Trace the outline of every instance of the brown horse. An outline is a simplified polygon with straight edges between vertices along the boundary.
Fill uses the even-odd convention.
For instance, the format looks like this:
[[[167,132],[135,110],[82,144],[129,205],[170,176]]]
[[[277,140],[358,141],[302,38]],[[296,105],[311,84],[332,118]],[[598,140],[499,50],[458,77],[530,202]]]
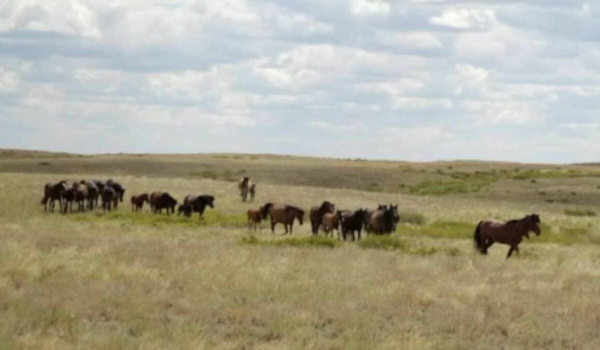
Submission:
[[[529,232],[533,231],[538,237],[541,233],[541,223],[539,215],[533,214],[525,217],[519,220],[512,220],[505,223],[490,221],[480,221],[475,231],[474,238],[476,248],[481,254],[486,255],[488,248],[496,242],[508,245],[510,246],[506,259],[510,258],[514,250],[519,253],[518,245],[522,242],[523,237],[529,238]]]
[[[327,213],[323,215],[322,219],[322,223],[323,229],[325,233],[325,236],[333,236],[333,230],[336,230],[338,234],[338,239],[340,236],[340,223],[342,215],[345,211],[341,211],[339,210],[333,213]]]
[[[277,223],[283,223],[285,230],[286,235],[288,232],[288,225],[289,227],[289,232],[291,235],[293,232],[293,228],[294,220],[297,219],[302,226],[305,212],[300,208],[288,205],[268,203],[263,206],[262,210],[262,214],[263,220],[270,216],[271,223],[271,227],[273,234],[275,231],[275,227]]]
[[[45,207],[45,211],[49,210],[54,213],[55,201],[59,200],[59,208],[62,213],[62,204],[61,195],[67,188],[67,181],[63,180],[57,183],[47,183],[44,188],[44,194],[43,198],[41,202]]]
[[[149,196],[146,192],[142,194],[138,195],[133,195],[131,198],[131,207],[133,212],[141,211],[143,208],[144,202],[149,203]]]
[[[170,195],[169,193],[165,192],[153,192],[150,196],[150,201],[151,211],[154,213],[162,213],[162,209],[166,209],[168,215],[175,212],[175,207],[177,204],[177,200]]]
[[[88,199],[88,187],[84,184],[86,183],[73,183],[73,188],[75,191],[75,201],[78,205],[78,211],[83,213],[86,209],[86,203]]]
[[[198,212],[201,220],[205,210],[207,206],[211,208],[214,208],[215,197],[211,195],[189,195],[184,198],[183,205],[191,205],[193,209],[193,212]]]
[[[251,230],[256,230],[261,227],[262,217],[262,207],[258,208],[260,209],[249,209],[247,212],[248,228]]]
[[[318,234],[319,228],[322,224],[323,220],[323,216],[328,213],[335,213],[335,205],[328,201],[324,201],[320,206],[316,206],[311,208],[309,215],[311,223],[311,227],[313,235]]]

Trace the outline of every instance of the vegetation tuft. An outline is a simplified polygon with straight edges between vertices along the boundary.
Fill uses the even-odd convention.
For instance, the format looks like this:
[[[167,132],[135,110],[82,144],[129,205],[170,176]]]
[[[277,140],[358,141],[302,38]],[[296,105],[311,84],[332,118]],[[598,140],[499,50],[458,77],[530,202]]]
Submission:
[[[319,236],[297,237],[293,237],[273,239],[259,239],[257,236],[243,236],[239,241],[241,244],[252,245],[268,246],[291,247],[312,247],[331,248],[335,248],[341,245],[341,241],[326,237]]]

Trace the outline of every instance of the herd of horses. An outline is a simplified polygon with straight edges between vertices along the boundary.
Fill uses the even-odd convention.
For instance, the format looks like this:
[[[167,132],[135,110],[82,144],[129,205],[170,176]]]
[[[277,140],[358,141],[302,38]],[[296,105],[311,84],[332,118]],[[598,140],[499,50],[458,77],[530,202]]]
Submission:
[[[325,201],[319,206],[312,207],[309,214],[312,234],[317,236],[321,229],[325,236],[333,237],[333,231],[337,231],[338,239],[346,240],[349,236],[353,240],[360,239],[363,229],[369,234],[390,234],[395,232],[400,219],[397,205],[380,205],[374,210],[360,208],[354,211],[350,210],[337,210],[335,204],[329,201]],[[286,234],[293,234],[293,226],[296,219],[302,226],[305,214],[303,209],[290,205],[274,203],[267,203],[257,209],[251,209],[247,211],[248,227],[257,231],[263,220],[270,219],[271,229],[274,233],[276,224],[283,224]]]
[[[339,240],[346,240],[350,237],[353,241],[361,238],[363,230],[368,234],[389,235],[396,231],[400,218],[397,205],[380,204],[376,209],[340,210],[331,201],[325,201],[320,205],[312,207],[309,212],[312,234],[317,236],[321,230],[325,236],[332,237],[335,230]],[[104,211],[110,211],[118,208],[119,202],[123,202],[125,187],[110,178],[106,181],[95,180],[74,182],[70,187],[65,180],[54,183],[47,183],[44,187],[44,195],[41,203],[47,211],[54,212],[56,200],[62,213],[73,212],[73,203],[77,203],[77,211],[82,212],[97,208],[100,200]],[[510,245],[507,260],[515,252],[519,253],[519,245],[525,238],[530,239],[529,232],[534,232],[538,237],[541,233],[541,222],[539,214],[530,214],[521,219],[504,222],[488,221],[480,221],[476,227],[474,234],[475,247],[481,254],[486,255],[489,248],[495,243]],[[143,209],[144,203],[148,203],[153,213],[161,213],[164,209],[168,215],[174,213],[177,206],[178,215],[182,214],[190,218],[193,213],[198,213],[201,220],[207,207],[214,208],[215,197],[211,195],[189,195],[184,198],[181,205],[170,193],[157,191],[149,194],[144,193],[131,196],[131,210],[136,213]],[[286,234],[292,234],[295,220],[302,226],[306,212],[298,206],[269,202],[256,209],[250,209],[246,212],[249,230],[260,229],[262,221],[269,219],[273,234],[277,224],[283,224]],[[254,201],[256,193],[256,185],[252,183],[248,177],[243,177],[238,183],[238,189],[243,202]]]
[[[123,202],[125,188],[119,183],[109,178],[106,182],[99,180],[82,180],[69,186],[66,180],[59,181],[55,183],[47,183],[44,187],[44,194],[41,203],[46,211],[54,212],[58,200],[60,213],[73,212],[73,202],[77,203],[77,212],[83,212],[97,208],[100,200],[102,209],[109,212],[113,209],[118,209],[119,202]],[[131,196],[131,210],[136,213],[143,209],[144,203],[148,203],[152,212],[161,214],[165,209],[167,214],[174,214],[178,202],[172,195],[167,192],[156,191],[151,193],[136,194]],[[178,207],[178,213],[190,217],[195,211],[202,217],[206,207],[214,208],[215,196],[207,195],[187,195]]]

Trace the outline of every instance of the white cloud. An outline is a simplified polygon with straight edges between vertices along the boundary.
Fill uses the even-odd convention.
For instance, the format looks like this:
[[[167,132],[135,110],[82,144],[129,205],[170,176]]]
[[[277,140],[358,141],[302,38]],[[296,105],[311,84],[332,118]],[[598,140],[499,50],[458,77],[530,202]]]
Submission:
[[[598,6],[591,3],[520,3],[423,0],[396,2],[379,0],[270,2],[243,0],[148,0],[112,1],[78,0],[7,0],[0,3],[0,138],[5,146],[95,152],[116,151],[243,151],[316,154],[351,157],[400,158],[419,160],[443,158],[491,158],[503,150],[502,156],[522,160],[551,161],[582,161],[593,157],[588,149],[598,145],[600,128],[594,124],[600,111],[600,52],[596,43]],[[102,143],[88,141],[109,134]],[[26,128],[29,136],[18,134]],[[540,150],[540,144],[553,152]],[[342,132],[344,137],[329,137]]]
[[[381,0],[353,0],[351,5],[351,9],[353,14],[358,17],[369,17],[373,16],[382,17],[386,17],[389,13],[391,8],[390,4],[385,1]]]
[[[496,13],[490,9],[451,9],[444,11],[443,15],[432,17],[429,22],[434,25],[466,30],[482,30],[487,29],[497,23]]]

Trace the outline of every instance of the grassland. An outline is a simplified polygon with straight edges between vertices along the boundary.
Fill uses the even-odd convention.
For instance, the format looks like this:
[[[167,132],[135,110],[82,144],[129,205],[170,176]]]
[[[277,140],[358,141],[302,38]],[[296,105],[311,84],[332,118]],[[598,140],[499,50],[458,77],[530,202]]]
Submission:
[[[399,349],[600,349],[600,271],[600,233],[596,215],[600,201],[600,167],[591,165],[565,166],[470,162],[411,163],[321,159],[259,155],[126,155],[84,156],[13,151],[0,153],[0,304],[0,349],[163,349],[170,348],[269,349]],[[44,213],[39,203],[43,183],[58,179],[103,178],[116,177],[127,187],[127,193],[168,189],[178,199],[189,193],[211,193],[217,197],[216,208],[207,212],[205,219],[161,216],[131,213],[128,204],[108,215],[100,212],[66,215]],[[342,208],[374,207],[379,203],[398,203],[403,223],[391,237],[363,239],[360,243],[310,236],[308,224],[296,228],[292,237],[271,234],[267,229],[251,234],[245,227],[244,211],[266,201],[281,201],[307,208],[327,198]],[[511,219],[534,211],[542,215],[543,234],[523,243],[520,255],[506,262],[504,246],[493,246],[487,258],[475,254],[471,240],[474,225],[482,218]],[[233,181],[244,173],[259,183],[257,204],[240,203]]]

